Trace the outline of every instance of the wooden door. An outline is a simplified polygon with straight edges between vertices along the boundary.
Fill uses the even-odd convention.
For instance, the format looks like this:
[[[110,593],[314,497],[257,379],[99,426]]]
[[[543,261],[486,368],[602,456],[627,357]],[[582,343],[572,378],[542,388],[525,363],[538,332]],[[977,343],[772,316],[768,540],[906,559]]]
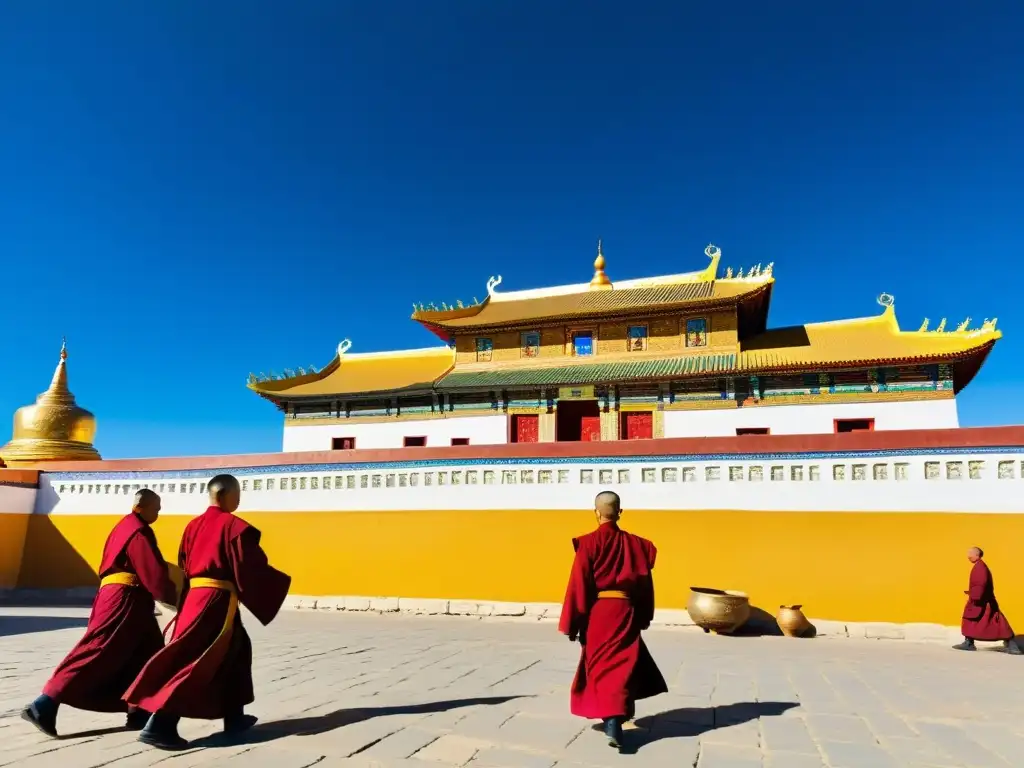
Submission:
[[[653,413],[648,411],[646,412],[627,412],[623,414],[622,425],[622,435],[623,439],[631,440],[638,439],[653,439]]]
[[[601,433],[600,416],[583,416],[581,419],[581,425],[580,440],[587,442],[601,440]]]
[[[513,416],[513,441],[519,443],[535,443],[539,442],[539,416],[518,414]]]

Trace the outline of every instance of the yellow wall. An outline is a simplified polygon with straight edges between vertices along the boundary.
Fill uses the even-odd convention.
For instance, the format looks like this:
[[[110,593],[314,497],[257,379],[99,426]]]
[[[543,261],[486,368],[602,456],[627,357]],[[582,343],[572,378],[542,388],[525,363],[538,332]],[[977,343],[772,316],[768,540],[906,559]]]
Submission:
[[[0,589],[15,587],[22,561],[23,552],[30,514],[0,513]]]
[[[624,527],[654,540],[660,550],[655,575],[658,604],[665,608],[685,608],[689,585],[745,590],[754,604],[774,614],[779,604],[803,603],[808,614],[820,619],[958,624],[969,571],[965,551],[972,543],[987,547],[1001,605],[1012,621],[1024,622],[1024,584],[1015,578],[1012,543],[1024,539],[1024,515],[866,513],[700,512],[627,511]],[[590,512],[551,511],[489,512],[248,513],[244,516],[263,531],[263,543],[273,563],[292,575],[294,594],[428,597],[560,603],[572,554],[570,538],[591,528]],[[117,516],[32,516],[19,586],[25,587],[66,587],[93,584],[95,569],[104,541]],[[170,515],[157,522],[156,531],[165,558],[175,561],[180,534],[188,518]]]

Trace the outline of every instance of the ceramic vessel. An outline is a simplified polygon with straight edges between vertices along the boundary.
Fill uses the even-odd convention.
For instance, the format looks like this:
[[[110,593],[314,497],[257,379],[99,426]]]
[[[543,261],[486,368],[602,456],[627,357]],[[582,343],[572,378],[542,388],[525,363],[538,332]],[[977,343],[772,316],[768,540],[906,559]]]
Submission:
[[[700,587],[691,587],[691,592],[686,609],[696,625],[708,632],[727,634],[734,632],[746,622],[750,615],[750,606],[748,596],[742,592]]]
[[[780,606],[777,618],[777,622],[783,634],[789,637],[800,637],[809,629],[810,624],[801,609],[801,605]]]

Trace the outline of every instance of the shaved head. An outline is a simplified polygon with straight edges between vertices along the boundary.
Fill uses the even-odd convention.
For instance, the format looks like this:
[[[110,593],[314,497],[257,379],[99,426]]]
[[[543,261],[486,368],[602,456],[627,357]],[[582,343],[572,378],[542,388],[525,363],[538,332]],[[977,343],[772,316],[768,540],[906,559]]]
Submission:
[[[144,488],[135,493],[132,510],[147,524],[153,524],[158,518],[161,507],[161,500],[159,495],[151,489]]]
[[[621,506],[620,497],[615,492],[607,491],[603,491],[596,496],[595,501],[595,510],[598,516],[601,521],[614,521],[618,519],[621,513]]]
[[[982,548],[975,546],[969,549],[967,554],[968,558],[971,562],[975,562],[979,559],[981,559],[984,555]]]
[[[219,507],[226,512],[233,512],[238,508],[240,501],[240,483],[232,474],[221,474],[212,478],[208,483],[208,491],[211,504]]]

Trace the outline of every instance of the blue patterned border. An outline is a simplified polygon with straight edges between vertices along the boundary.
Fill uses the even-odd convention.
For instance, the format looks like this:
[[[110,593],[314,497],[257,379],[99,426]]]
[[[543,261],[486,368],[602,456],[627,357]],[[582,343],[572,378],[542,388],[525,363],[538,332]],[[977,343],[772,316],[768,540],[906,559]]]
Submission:
[[[954,455],[982,455],[1024,453],[1024,446],[970,447],[953,447],[862,451],[720,454],[670,454],[646,456],[629,456],[486,458],[447,459],[382,462],[301,464],[286,464],[254,467],[250,466],[197,469],[137,471],[45,472],[50,481],[81,482],[102,478],[106,480],[148,480],[193,478],[206,479],[218,473],[228,473],[238,476],[257,476],[314,473],[393,471],[450,467],[531,465],[544,466],[573,464],[594,465],[650,463],[655,465],[685,463],[777,461],[837,460]]]

